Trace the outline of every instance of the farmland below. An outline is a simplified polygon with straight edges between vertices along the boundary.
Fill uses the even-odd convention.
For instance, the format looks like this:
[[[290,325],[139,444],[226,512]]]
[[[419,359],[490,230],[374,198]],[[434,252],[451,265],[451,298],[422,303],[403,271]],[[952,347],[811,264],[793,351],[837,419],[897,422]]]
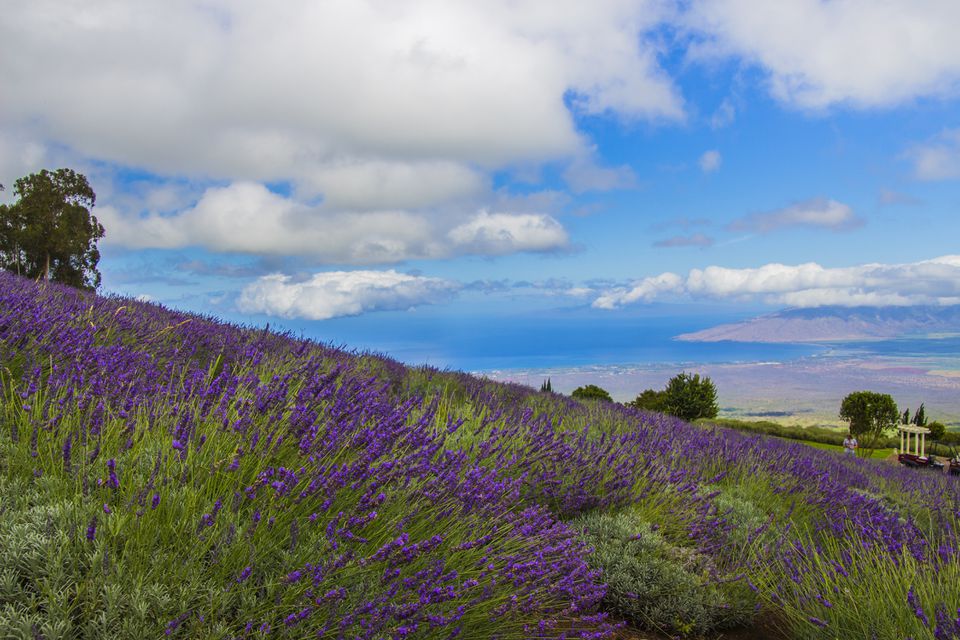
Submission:
[[[632,629],[695,638],[759,630],[786,638],[960,638],[960,483],[957,479],[845,456],[778,439],[701,426],[612,404],[577,403],[561,395],[425,367],[409,368],[382,356],[354,352],[123,299],[102,297],[0,274],[0,636],[15,638],[613,638]]]

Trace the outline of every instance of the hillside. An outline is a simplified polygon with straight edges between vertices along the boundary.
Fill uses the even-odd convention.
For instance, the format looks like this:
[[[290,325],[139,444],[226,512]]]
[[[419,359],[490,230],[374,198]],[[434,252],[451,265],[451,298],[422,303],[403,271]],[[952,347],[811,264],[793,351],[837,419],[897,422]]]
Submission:
[[[720,325],[700,331],[678,335],[677,340],[696,342],[737,341],[744,342],[791,343],[847,341],[858,340],[884,339],[940,333],[956,333],[960,327],[960,305],[942,307],[821,307],[810,309],[790,309],[740,322]]]
[[[565,397],[430,368],[409,368],[391,360],[117,298],[98,297],[0,274],[0,603],[0,636],[31,638],[615,638],[626,626],[691,638],[771,630],[791,638],[958,636],[957,595],[943,586],[960,584],[960,484],[949,478],[845,457],[778,440],[697,426],[608,403],[577,403]]]

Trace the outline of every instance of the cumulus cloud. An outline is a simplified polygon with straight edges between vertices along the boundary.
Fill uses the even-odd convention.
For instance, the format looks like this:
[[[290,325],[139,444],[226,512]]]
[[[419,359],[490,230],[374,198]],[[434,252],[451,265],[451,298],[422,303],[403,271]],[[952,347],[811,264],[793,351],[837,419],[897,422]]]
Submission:
[[[596,308],[611,309],[641,301],[650,301],[659,297],[672,295],[683,291],[684,281],[680,275],[668,272],[656,276],[644,278],[629,288],[620,287],[611,289],[600,294],[591,305]]]
[[[708,150],[701,155],[698,161],[699,166],[704,173],[711,173],[719,170],[722,163],[722,157],[719,151],[715,150]]]
[[[751,214],[734,221],[727,227],[731,231],[752,231],[762,233],[767,233],[788,227],[818,227],[838,231],[848,230],[862,225],[863,221],[855,215],[852,209],[847,205],[831,199],[821,198],[814,198],[777,210]]]
[[[408,162],[363,160],[350,162],[336,162],[313,170],[306,175],[301,185],[301,191],[321,193],[327,209],[362,211],[391,209],[417,209],[441,203],[460,200],[483,193],[488,187],[488,179],[483,173],[455,162],[445,161]]]
[[[867,107],[895,105],[921,96],[954,96],[960,84],[960,39],[956,38],[955,26],[960,23],[960,4],[951,0],[885,0],[833,0],[825,3],[812,0],[779,0],[773,3],[750,0],[694,0],[685,15],[686,21],[704,40],[690,51],[694,57],[742,56],[762,67],[768,74],[770,91],[779,101],[804,109],[822,109],[837,104]]]
[[[574,192],[630,187],[636,182],[630,167],[598,165],[590,138],[577,129],[577,116],[604,114],[625,121],[682,121],[686,114],[681,94],[658,62],[663,46],[655,32],[675,11],[663,0],[540,3],[535,0],[443,1],[321,3],[292,0],[279,9],[251,0],[147,0],[133,4],[110,0],[64,3],[53,0],[10,0],[0,14],[0,41],[18,56],[0,56],[0,81],[4,95],[0,118],[0,180],[34,170],[58,149],[101,168],[132,167],[192,187],[163,190],[162,184],[127,195],[98,187],[100,211],[109,220],[107,241],[130,248],[198,245],[214,251],[293,254],[352,264],[373,264],[420,257],[446,257],[457,251],[502,253],[549,250],[566,243],[566,233],[548,211],[519,211],[501,207],[492,176],[559,162]],[[284,198],[257,185],[284,184]]]
[[[264,276],[244,287],[237,301],[238,310],[247,313],[259,313],[286,318],[301,318],[313,320],[324,320],[342,316],[351,316],[373,311],[402,310],[426,304],[442,302],[453,296],[461,288],[458,284],[447,280],[405,274],[394,271],[341,271],[317,273],[307,280],[297,281],[287,274],[273,274]]]
[[[788,265],[773,263],[754,268],[735,269],[716,266],[690,270],[685,278],[671,272],[641,279],[631,287],[612,288],[602,293],[592,304],[597,308],[612,309],[639,301],[648,301],[659,298],[684,296],[697,299],[752,300],[796,307],[813,307],[827,305],[857,306],[870,305],[960,304],[960,256],[950,255],[916,263],[896,264],[870,264],[838,268],[828,268],[815,263]]]
[[[456,227],[449,232],[448,237],[456,247],[470,253],[493,255],[503,254],[518,251],[549,251],[564,247],[568,244],[568,236],[563,227],[550,216],[531,214],[510,214],[482,212],[469,221]]]
[[[714,245],[714,239],[702,233],[697,233],[692,235],[682,236],[676,236],[666,239],[654,242],[652,246],[656,247],[668,248],[681,247],[708,247]]]
[[[64,4],[55,0],[11,0],[0,18],[0,39],[18,56],[0,58],[4,95],[3,121],[29,127],[42,139],[54,140],[94,157],[168,174],[199,173],[224,179],[272,180],[291,179],[324,188],[345,165],[362,182],[383,173],[387,192],[394,183],[402,196],[410,187],[399,164],[412,163],[411,171],[441,171],[459,183],[474,164],[489,167],[564,157],[584,148],[566,101],[582,113],[612,112],[626,118],[682,119],[684,105],[673,82],[659,67],[657,44],[645,35],[667,16],[667,5],[656,0],[542,3],[531,1],[493,0],[486,2],[417,0],[403,3],[358,2],[339,4],[292,0],[280,10],[255,1],[147,1],[130,4],[108,0]]]
[[[562,226],[548,214],[479,213],[454,219],[466,218],[453,228],[442,219],[407,211],[340,212],[303,204],[296,200],[272,192],[259,183],[242,182],[207,190],[193,207],[171,215],[151,213],[135,217],[123,214],[110,206],[98,208],[98,216],[110,232],[105,241],[127,247],[169,249],[199,246],[218,252],[303,257],[317,263],[373,264],[392,263],[419,258],[441,258],[460,253],[503,254],[521,251],[549,251],[565,248],[569,240]]]
[[[943,180],[960,178],[960,128],[944,131],[932,141],[926,144],[916,145],[907,152],[907,156],[914,164],[914,173],[921,180]]]

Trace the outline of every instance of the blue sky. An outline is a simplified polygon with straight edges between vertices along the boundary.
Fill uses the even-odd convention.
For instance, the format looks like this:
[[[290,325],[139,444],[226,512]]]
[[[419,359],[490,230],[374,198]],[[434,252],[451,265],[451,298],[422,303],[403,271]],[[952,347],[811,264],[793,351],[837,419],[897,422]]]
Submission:
[[[363,337],[426,321],[425,335],[456,319],[537,315],[744,317],[767,309],[830,304],[954,304],[960,302],[960,91],[960,4],[946,1],[780,0],[545,2],[285,2],[282,9],[251,1],[124,2],[11,0],[0,16],[0,184],[40,169],[69,166],[86,173],[98,195],[96,213],[107,229],[101,264],[104,290],[248,322],[278,322],[320,337],[357,339],[362,347],[390,345]]]

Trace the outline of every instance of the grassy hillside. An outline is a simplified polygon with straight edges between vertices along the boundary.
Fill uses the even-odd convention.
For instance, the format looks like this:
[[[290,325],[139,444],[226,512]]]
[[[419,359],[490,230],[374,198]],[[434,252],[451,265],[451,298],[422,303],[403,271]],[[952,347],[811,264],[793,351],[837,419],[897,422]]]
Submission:
[[[0,274],[0,636],[16,638],[513,638],[612,637],[622,624],[693,637],[774,620],[791,638],[960,637],[958,547],[960,484],[954,479],[843,456],[763,436],[700,427],[606,403],[586,404],[450,372],[406,368],[384,357],[349,352],[260,330],[241,328],[128,300],[97,297]]]

